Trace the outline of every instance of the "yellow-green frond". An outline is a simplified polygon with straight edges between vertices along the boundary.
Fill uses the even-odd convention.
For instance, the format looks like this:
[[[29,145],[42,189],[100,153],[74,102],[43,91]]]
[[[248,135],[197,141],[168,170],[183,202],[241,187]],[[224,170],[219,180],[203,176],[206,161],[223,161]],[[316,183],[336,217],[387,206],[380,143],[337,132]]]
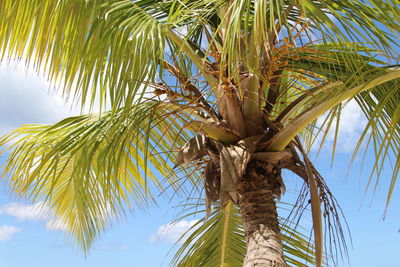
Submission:
[[[114,217],[122,215],[125,208],[129,208],[133,202],[140,207],[144,207],[153,200],[153,190],[163,190],[160,175],[167,178],[172,169],[173,156],[170,149],[181,147],[187,137],[180,127],[183,123],[179,118],[185,118],[185,114],[172,118],[168,116],[168,112],[180,113],[175,108],[156,101],[139,102],[130,109],[120,109],[116,112],[76,116],[65,119],[53,125],[26,125],[1,138],[0,145],[5,153],[9,153],[4,169],[4,174],[12,190],[20,196],[33,200],[43,200],[53,209],[55,216],[61,219],[67,226],[69,231],[82,247],[87,250],[98,233],[104,230]],[[175,187],[174,181],[166,180]]]
[[[164,57],[164,33],[158,20],[146,12],[146,9],[134,4],[130,1],[112,1],[104,0],[82,1],[70,0],[60,1],[56,0],[44,1],[39,0],[29,1],[11,1],[1,0],[0,5],[0,58],[8,57],[24,59],[29,65],[34,65],[37,70],[43,72],[54,85],[62,87],[65,95],[75,98],[83,104],[92,105],[97,97],[103,108],[108,101],[115,108],[119,107],[126,103],[130,104],[143,92],[143,88],[146,82],[155,80],[157,72],[157,62]]]

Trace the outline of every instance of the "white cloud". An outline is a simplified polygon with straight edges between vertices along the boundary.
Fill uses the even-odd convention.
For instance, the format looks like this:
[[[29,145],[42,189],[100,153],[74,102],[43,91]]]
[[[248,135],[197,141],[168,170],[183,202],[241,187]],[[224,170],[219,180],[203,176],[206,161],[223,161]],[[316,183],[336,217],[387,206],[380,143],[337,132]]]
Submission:
[[[359,139],[367,124],[367,119],[358,105],[356,101],[350,100],[341,112],[340,117],[338,137],[337,144],[337,151],[345,153],[352,153]],[[332,148],[334,142],[335,130],[335,122],[331,127],[330,132],[328,133],[325,145],[330,149]],[[322,137],[322,133],[321,132],[320,137],[314,145],[314,149],[319,147],[319,143]],[[327,116],[323,116],[323,117],[319,119],[320,125]]]
[[[3,242],[10,241],[15,233],[17,233],[21,231],[21,228],[20,228],[13,226],[6,225],[2,225],[1,227],[0,225],[0,242]]]
[[[32,205],[28,205],[21,203],[11,203],[5,204],[0,206],[0,215],[6,215],[14,217],[18,220],[25,221],[45,221],[45,226],[47,230],[56,231],[66,231],[67,229],[66,224],[62,221],[54,218],[49,207],[43,204],[43,202],[38,202]]]
[[[50,213],[48,207],[44,206],[42,202],[38,202],[38,203],[30,205],[26,205],[21,203],[11,203],[0,206],[0,215],[7,215],[12,216],[19,220],[45,220],[49,217]]]
[[[44,78],[39,76],[33,71],[26,68],[23,63],[18,63],[12,62],[8,65],[4,64],[0,65],[0,119],[0,135],[23,125],[31,123],[53,123],[71,114],[69,105],[65,104],[60,95],[50,90],[49,85]]]
[[[67,224],[65,222],[58,219],[48,219],[45,226],[47,230],[52,231],[67,231],[68,229]]]
[[[165,241],[169,243],[176,243],[183,234],[188,230],[195,224],[199,221],[195,220],[188,221],[184,220],[181,220],[181,221],[169,223],[165,225],[160,226],[155,233],[154,233],[149,237],[149,241],[152,243],[156,243],[161,241]]]
[[[364,129],[367,124],[367,119],[358,105],[356,101],[352,100],[345,107],[342,112],[340,121],[339,136],[338,135],[339,141],[338,148],[343,152],[352,152],[356,145]],[[333,131],[330,135],[331,140],[333,143],[334,137]]]

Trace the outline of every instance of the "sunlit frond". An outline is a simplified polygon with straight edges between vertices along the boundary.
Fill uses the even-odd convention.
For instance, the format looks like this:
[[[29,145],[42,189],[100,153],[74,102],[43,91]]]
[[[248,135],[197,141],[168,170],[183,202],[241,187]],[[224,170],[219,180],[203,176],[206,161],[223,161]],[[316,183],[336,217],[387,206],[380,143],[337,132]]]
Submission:
[[[400,6],[393,1],[285,0],[251,0],[235,1],[213,0],[45,0],[0,0],[0,60],[21,59],[43,74],[68,97],[84,106],[94,107],[99,103],[102,111],[111,106],[110,112],[72,117],[52,125],[26,125],[0,139],[0,145],[8,155],[5,172],[12,189],[23,197],[46,200],[86,251],[97,234],[134,202],[140,206],[146,206],[153,196],[152,190],[180,189],[181,180],[175,180],[181,173],[197,191],[198,176],[206,165],[203,156],[219,158],[224,146],[234,146],[247,138],[257,137],[251,152],[245,151],[249,158],[254,151],[265,152],[291,150],[292,157],[300,147],[304,161],[297,160],[292,167],[311,169],[312,176],[301,176],[309,184],[304,195],[311,193],[316,256],[311,256],[310,244],[305,236],[281,224],[287,262],[297,266],[322,262],[322,204],[330,217],[338,215],[337,210],[329,214],[329,200],[324,200],[320,192],[329,192],[321,177],[308,160],[301,141],[310,148],[318,137],[325,141],[330,131],[334,133],[334,156],[339,131],[341,114],[347,102],[355,99],[368,119],[368,123],[355,149],[354,155],[365,145],[365,152],[372,151],[376,161],[371,171],[379,178],[384,165],[391,162],[394,170],[387,199],[389,203],[400,168],[400,127],[398,50]],[[200,221],[174,259],[174,263],[184,266],[211,265],[240,265],[245,253],[243,232],[237,208],[231,203],[222,210],[216,209],[208,221]],[[174,169],[178,174],[172,175],[173,152],[180,149],[182,158],[194,146],[184,142],[201,133],[203,142],[196,148],[205,153],[179,161],[192,164],[190,168]],[[341,227],[326,228],[337,236],[332,242],[343,239]],[[218,149],[207,148],[205,139],[218,142]],[[211,166],[218,173],[218,163]],[[192,138],[192,143],[201,139]]]
[[[121,109],[114,113],[110,112],[72,117],[63,120],[53,125],[26,125],[1,138],[0,144],[5,150],[8,142],[12,142],[4,152],[10,151],[4,171],[11,189],[21,196],[33,200],[43,200],[54,209],[55,215],[67,224],[69,230],[83,248],[87,250],[98,233],[103,230],[113,217],[122,215],[125,208],[130,208],[132,201],[140,206],[144,207],[153,200],[153,189],[162,190],[160,175],[167,178],[172,169],[170,162],[175,158],[171,150],[180,147],[188,136],[180,128],[185,114],[171,118],[168,113],[180,112],[175,108],[156,101],[138,103],[130,109]],[[174,181],[170,180],[171,186],[175,186]]]
[[[38,71],[42,71],[56,86],[62,86],[65,95],[81,100],[82,105],[86,104],[93,105],[96,97],[103,107],[107,101],[114,107],[118,107],[126,103],[131,104],[143,90],[144,81],[154,81],[157,73],[157,63],[164,57],[164,33],[159,22],[138,5],[127,5],[127,1],[78,1],[74,0],[58,1],[9,1],[1,0],[0,5],[0,31],[1,59],[5,57],[26,59],[27,63],[35,66]]]
[[[400,91],[398,88],[398,81],[392,81],[376,88],[370,92],[363,93],[357,96],[356,100],[367,118],[368,122],[363,132],[355,149],[353,158],[358,151],[363,143],[366,144],[364,156],[368,149],[373,151],[375,159],[370,178],[368,184],[370,184],[374,175],[376,178],[374,189],[378,186],[380,177],[385,164],[389,161],[392,165],[393,171],[387,197],[386,206],[388,206],[398,177],[400,165],[400,110],[399,106],[400,100]]]
[[[284,129],[274,138],[278,139],[285,136],[286,142],[292,139],[294,135],[289,133],[291,128],[297,128],[296,133],[302,133],[303,140],[312,145],[318,137],[321,141],[321,146],[330,131],[333,131],[334,145],[333,156],[338,138],[338,132],[340,125],[340,112],[350,99],[355,99],[364,112],[368,120],[368,124],[355,149],[355,155],[363,142],[367,144],[366,149],[372,146],[375,153],[375,165],[371,170],[379,177],[384,162],[387,157],[394,158],[393,175],[392,184],[389,189],[388,203],[398,174],[398,150],[400,137],[398,111],[397,104],[400,90],[398,83],[400,75],[398,69],[384,66],[384,61],[374,58],[383,53],[357,44],[337,45],[326,45],[311,45],[305,49],[299,48],[294,48],[292,54],[288,53],[290,75],[289,78],[296,79],[297,84],[306,84],[301,88],[291,87],[288,92],[291,97],[283,99],[290,102],[280,110],[276,110],[278,122],[283,124]],[[315,120],[324,114],[328,114],[321,125],[315,125]],[[307,78],[316,81],[316,85],[306,82]],[[303,120],[302,127],[297,123]]]

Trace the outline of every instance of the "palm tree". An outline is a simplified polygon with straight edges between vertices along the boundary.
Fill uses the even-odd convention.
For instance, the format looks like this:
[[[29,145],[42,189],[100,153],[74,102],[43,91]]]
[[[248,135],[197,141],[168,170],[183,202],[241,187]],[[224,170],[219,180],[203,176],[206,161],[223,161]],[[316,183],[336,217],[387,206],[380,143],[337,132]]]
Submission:
[[[354,151],[354,155],[362,148],[376,159],[371,173],[378,177],[386,161],[394,159],[391,183],[387,199],[389,204],[400,166],[399,90],[400,72],[396,64],[400,6],[393,1],[279,0],[272,1],[254,0],[231,1],[227,0],[137,0],[0,0],[0,35],[1,59],[23,59],[48,78],[65,96],[93,109],[96,105],[100,106],[99,112],[67,118],[53,125],[26,125],[0,138],[3,152],[9,151],[4,173],[10,188],[20,196],[33,200],[42,199],[53,209],[54,215],[64,221],[73,235],[86,252],[99,233],[117,216],[123,215],[125,209],[135,205],[146,208],[157,192],[171,188],[182,194],[193,189],[205,193],[205,200],[185,207],[191,208],[205,202],[205,216],[178,251],[172,264],[183,266],[304,266],[301,261],[306,260],[319,266],[345,249],[345,236],[341,226],[341,210],[326,183],[308,157],[311,146],[317,138],[323,142],[330,131],[334,133],[336,143],[341,111],[349,101],[356,101],[368,119],[368,123]],[[278,219],[276,203],[286,189],[282,169],[293,171],[305,184],[289,218]],[[310,244],[297,223],[307,206],[311,207],[314,243]]]

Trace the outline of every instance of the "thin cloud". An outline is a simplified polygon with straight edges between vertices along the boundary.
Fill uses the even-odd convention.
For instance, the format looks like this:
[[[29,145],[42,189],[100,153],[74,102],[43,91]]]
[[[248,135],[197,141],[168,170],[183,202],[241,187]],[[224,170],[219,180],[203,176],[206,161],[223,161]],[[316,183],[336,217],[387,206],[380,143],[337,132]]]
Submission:
[[[48,206],[43,204],[43,202],[38,202],[33,204],[28,205],[21,203],[11,203],[5,204],[0,206],[0,215],[12,216],[13,217],[20,221],[44,221],[46,229],[52,231],[66,231],[68,226],[62,221],[54,218],[50,209]]]
[[[15,234],[21,231],[21,228],[20,228],[13,226],[7,225],[4,225],[0,226],[0,242],[6,242],[11,240],[14,235]]]
[[[14,217],[18,220],[24,221],[29,220],[45,220],[50,217],[50,212],[48,207],[44,206],[42,202],[41,202],[36,203],[31,205],[27,205],[22,203],[11,203],[5,204],[0,206],[0,215],[8,215]]]
[[[46,222],[45,226],[47,230],[52,231],[67,231],[68,229],[68,227],[66,223],[65,222],[58,219],[50,219]]]
[[[165,225],[161,225],[149,238],[149,242],[154,244],[162,241],[170,243],[176,243],[182,235],[198,222],[197,220],[185,221],[187,220],[181,220],[183,221],[169,223]]]

